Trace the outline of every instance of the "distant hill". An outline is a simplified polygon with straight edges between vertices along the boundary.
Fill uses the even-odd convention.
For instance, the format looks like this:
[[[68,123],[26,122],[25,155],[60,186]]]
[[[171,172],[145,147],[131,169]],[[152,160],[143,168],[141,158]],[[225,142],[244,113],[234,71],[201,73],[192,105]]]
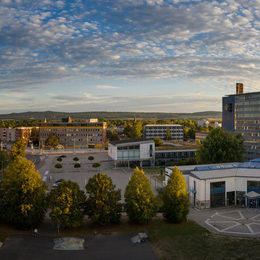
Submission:
[[[216,111],[209,111],[190,113],[168,113],[146,112],[107,112],[101,111],[95,112],[71,112],[73,113],[65,112],[56,112],[52,111],[38,112],[31,112],[4,114],[0,114],[0,120],[14,119],[15,120],[25,120],[29,119],[42,120],[46,117],[49,120],[59,120],[68,116],[70,116],[74,119],[85,119],[89,118],[108,119],[133,119],[135,116],[137,119],[152,120],[159,120],[180,119],[188,119],[192,120],[205,119],[209,118],[212,119],[221,120],[222,116],[222,112]]]

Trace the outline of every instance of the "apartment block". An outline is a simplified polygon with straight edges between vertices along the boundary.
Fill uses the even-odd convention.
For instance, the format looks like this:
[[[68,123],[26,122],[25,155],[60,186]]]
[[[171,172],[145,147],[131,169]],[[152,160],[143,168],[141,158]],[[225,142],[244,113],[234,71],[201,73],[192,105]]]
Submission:
[[[145,125],[144,128],[143,133],[145,138],[148,139],[154,138],[156,137],[160,138],[164,140],[166,139],[167,131],[171,130],[170,131],[171,135],[171,140],[178,141],[183,141],[184,139],[184,133],[183,126],[179,124],[153,124],[149,125]]]
[[[97,120],[87,120],[87,122],[72,122],[70,116],[68,119],[64,119],[60,122],[45,122],[40,124],[39,131],[39,140],[41,148],[46,146],[46,141],[50,134],[56,135],[59,139],[59,143],[65,147],[63,148],[100,148],[105,147],[106,136],[106,132],[107,124],[104,122],[97,122]]]

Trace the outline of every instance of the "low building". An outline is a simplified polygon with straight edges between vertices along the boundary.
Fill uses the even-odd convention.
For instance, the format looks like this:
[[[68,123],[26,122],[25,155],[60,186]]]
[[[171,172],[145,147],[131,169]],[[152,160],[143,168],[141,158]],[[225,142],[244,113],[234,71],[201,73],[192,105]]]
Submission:
[[[155,165],[158,166],[165,166],[173,163],[174,162],[190,159],[195,157],[195,152],[196,154],[197,149],[168,149],[166,150],[156,150],[155,153]]]
[[[149,125],[145,125],[143,130],[143,134],[146,139],[159,138],[165,140],[167,135],[167,132],[170,131],[171,137],[170,139],[176,141],[183,141],[184,139],[184,130],[182,125],[178,124],[153,124]]]
[[[39,142],[41,147],[46,147],[46,141],[50,134],[56,135],[59,139],[59,143],[65,148],[104,148],[106,140],[106,132],[107,124],[104,122],[96,122],[96,120],[87,122],[72,122],[72,119],[69,117],[67,120],[63,119],[62,122],[44,122],[40,124],[39,131]]]
[[[153,140],[137,139],[131,139],[129,140],[125,140],[113,141],[108,144],[108,155],[114,162],[115,167],[118,165],[127,165],[128,167],[132,166],[141,166],[139,167],[148,166],[152,166],[154,165],[155,155],[155,145]]]
[[[260,159],[243,163],[231,163],[219,164],[201,165],[179,166],[178,168],[181,170],[185,178],[190,196],[190,201],[192,205],[198,208],[203,208],[233,206],[231,205],[245,207],[246,205],[246,199],[245,201],[246,194],[252,191],[259,193],[260,191]],[[165,181],[166,185],[172,172],[173,167],[167,167],[165,175],[166,175]]]
[[[196,132],[195,133],[195,141],[201,141],[201,142],[205,140],[209,133],[210,132],[204,131],[198,131]]]

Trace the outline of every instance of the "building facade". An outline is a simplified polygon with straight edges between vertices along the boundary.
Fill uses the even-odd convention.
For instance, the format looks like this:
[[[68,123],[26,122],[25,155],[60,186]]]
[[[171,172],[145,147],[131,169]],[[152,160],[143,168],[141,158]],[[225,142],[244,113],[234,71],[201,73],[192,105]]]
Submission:
[[[131,139],[133,140],[127,140],[113,141],[108,144],[108,155],[114,162],[115,168],[117,165],[130,167],[139,166],[141,167],[146,166],[152,166],[154,165],[155,155],[155,145],[153,140],[152,140]]]
[[[156,150],[155,153],[155,165],[158,166],[165,166],[173,163],[174,162],[190,159],[195,157],[195,152],[196,154],[197,149],[181,149],[183,150],[177,149],[174,149],[170,150]]]
[[[184,130],[182,125],[178,124],[154,124],[150,125],[145,125],[143,130],[143,134],[146,139],[159,138],[165,140],[167,135],[167,132],[170,131],[171,138],[169,139],[176,141],[183,141],[184,139]]]
[[[234,163],[216,164],[206,165],[180,166],[178,167],[182,172],[185,178],[189,193],[191,205],[201,209],[203,208],[235,206],[239,207],[243,207],[247,206],[246,196],[248,193],[253,191],[259,194],[260,190],[260,161],[254,161],[256,162]],[[168,167],[166,170],[166,184],[172,172],[172,167]]]
[[[226,130],[238,133],[241,133],[245,140],[244,144],[246,152],[244,156],[247,160],[248,159],[260,158],[260,92],[243,93],[243,83],[237,83],[237,90],[236,94],[226,96],[222,98],[222,118],[223,126]]]
[[[46,141],[50,134],[56,135],[59,139],[59,143],[65,148],[104,148],[106,140],[106,132],[107,124],[104,122],[96,122],[96,120],[92,121],[84,122],[72,122],[71,118],[68,118],[68,120],[63,119],[62,122],[45,122],[40,124],[39,131],[39,142],[41,147],[46,147]]]

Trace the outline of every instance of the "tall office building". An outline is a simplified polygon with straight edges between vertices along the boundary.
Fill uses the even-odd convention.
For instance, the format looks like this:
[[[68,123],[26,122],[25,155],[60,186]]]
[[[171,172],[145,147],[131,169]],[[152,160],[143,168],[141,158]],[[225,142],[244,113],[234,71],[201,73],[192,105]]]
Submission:
[[[236,94],[229,95],[222,98],[222,114],[223,126],[226,130],[241,133],[245,140],[244,144],[246,151],[244,157],[248,159],[260,158],[260,92],[243,93],[243,83],[236,83]]]

